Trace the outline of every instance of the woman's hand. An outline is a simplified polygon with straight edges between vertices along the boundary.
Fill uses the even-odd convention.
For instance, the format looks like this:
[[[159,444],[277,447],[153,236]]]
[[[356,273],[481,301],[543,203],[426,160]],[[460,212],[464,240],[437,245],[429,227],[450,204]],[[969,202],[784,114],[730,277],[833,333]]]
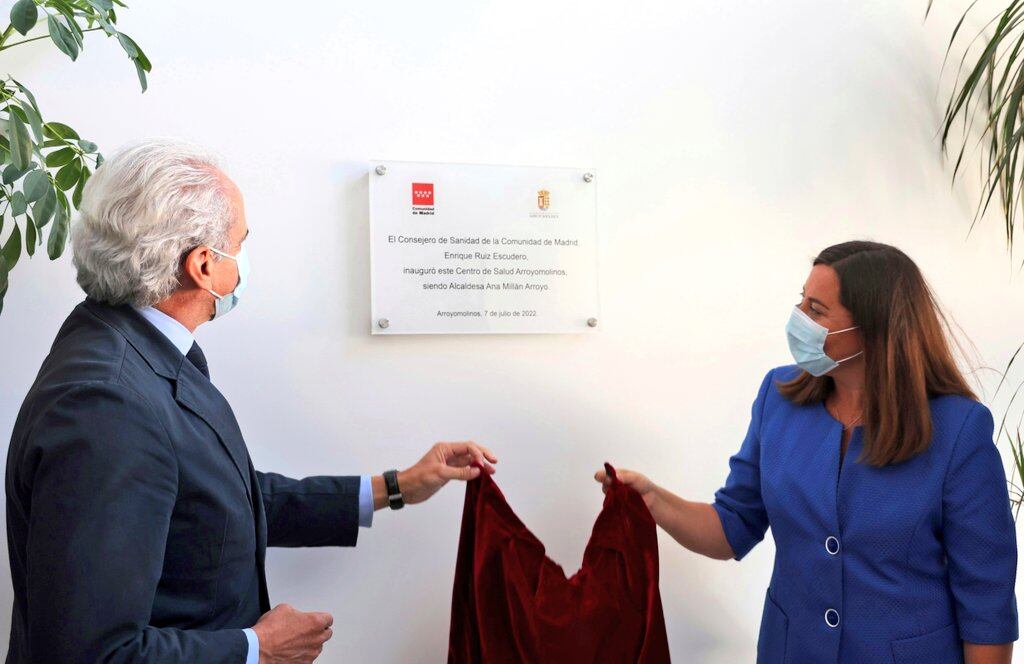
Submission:
[[[641,495],[655,522],[680,544],[690,550],[715,559],[726,560],[735,556],[725,536],[719,516],[710,504],[688,501],[659,486],[642,474],[633,471],[616,469],[616,475],[620,482],[632,488]],[[595,480],[602,483],[605,493],[611,485],[611,480],[603,469],[594,474]]]
[[[622,469],[616,469],[616,476],[621,483],[632,488],[643,498],[650,510],[656,498],[656,485],[643,474],[628,470]],[[611,479],[603,468],[596,472],[594,477],[596,481],[602,484],[602,490],[606,493],[611,484]]]

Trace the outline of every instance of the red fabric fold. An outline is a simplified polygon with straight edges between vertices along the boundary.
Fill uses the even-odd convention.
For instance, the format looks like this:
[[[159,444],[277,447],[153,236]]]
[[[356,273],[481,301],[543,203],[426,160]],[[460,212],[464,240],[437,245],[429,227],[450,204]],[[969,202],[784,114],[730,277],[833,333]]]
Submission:
[[[612,481],[585,550],[581,569],[568,580],[561,567],[545,556],[545,548],[512,511],[493,479],[485,473],[467,484],[453,595],[448,664],[556,663],[561,664],[621,663],[660,664],[670,660],[658,582],[659,566],[655,523],[640,495],[617,480],[611,465],[605,464]]]

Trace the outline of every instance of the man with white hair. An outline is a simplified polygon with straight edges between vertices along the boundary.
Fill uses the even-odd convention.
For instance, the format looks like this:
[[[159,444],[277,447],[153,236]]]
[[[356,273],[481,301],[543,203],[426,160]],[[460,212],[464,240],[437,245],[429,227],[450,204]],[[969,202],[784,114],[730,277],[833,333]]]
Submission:
[[[331,636],[332,617],[325,613],[303,613],[283,604],[271,609],[264,570],[265,546],[354,546],[360,526],[369,527],[375,509],[425,501],[451,479],[467,480],[493,470],[494,455],[474,443],[438,443],[413,467],[376,476],[319,476],[298,480],[255,470],[231,408],[212,382],[206,360],[192,334],[199,325],[223,316],[239,303],[249,271],[245,242],[248,232],[241,193],[207,152],[186,144],[158,139],[128,147],[104,163],[87,183],[72,239],[77,278],[87,297],[66,319],[20,411],[11,439],[6,472],[7,525],[14,600],[8,662],[310,662]]]

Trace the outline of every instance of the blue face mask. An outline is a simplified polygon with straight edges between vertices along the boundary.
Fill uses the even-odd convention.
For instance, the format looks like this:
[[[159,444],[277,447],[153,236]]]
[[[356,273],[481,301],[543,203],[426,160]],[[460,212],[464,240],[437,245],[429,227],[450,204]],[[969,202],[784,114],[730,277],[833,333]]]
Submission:
[[[846,358],[839,360],[834,360],[825,353],[824,347],[827,336],[844,332],[855,329],[860,326],[856,326],[834,331],[830,331],[813,320],[797,306],[793,311],[786,328],[789,346],[794,359],[799,366],[813,376],[823,376],[837,367],[840,363],[854,358],[862,354],[863,350]]]
[[[215,312],[212,320],[222,317],[236,307],[246,286],[250,268],[246,247],[243,245],[237,255],[233,256],[223,252],[213,247],[208,247],[214,252],[226,258],[236,261],[238,273],[238,283],[232,292],[224,295],[220,295],[212,290],[206,289],[216,298],[215,307]]]

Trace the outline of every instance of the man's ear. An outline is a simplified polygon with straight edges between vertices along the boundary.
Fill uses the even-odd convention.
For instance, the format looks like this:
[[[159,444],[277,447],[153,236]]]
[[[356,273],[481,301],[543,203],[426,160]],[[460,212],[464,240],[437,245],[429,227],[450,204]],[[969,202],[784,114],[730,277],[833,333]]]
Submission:
[[[199,246],[187,253],[182,260],[182,286],[193,286],[205,290],[212,288],[213,281],[212,274],[212,264],[214,260],[213,252],[207,246]]]

